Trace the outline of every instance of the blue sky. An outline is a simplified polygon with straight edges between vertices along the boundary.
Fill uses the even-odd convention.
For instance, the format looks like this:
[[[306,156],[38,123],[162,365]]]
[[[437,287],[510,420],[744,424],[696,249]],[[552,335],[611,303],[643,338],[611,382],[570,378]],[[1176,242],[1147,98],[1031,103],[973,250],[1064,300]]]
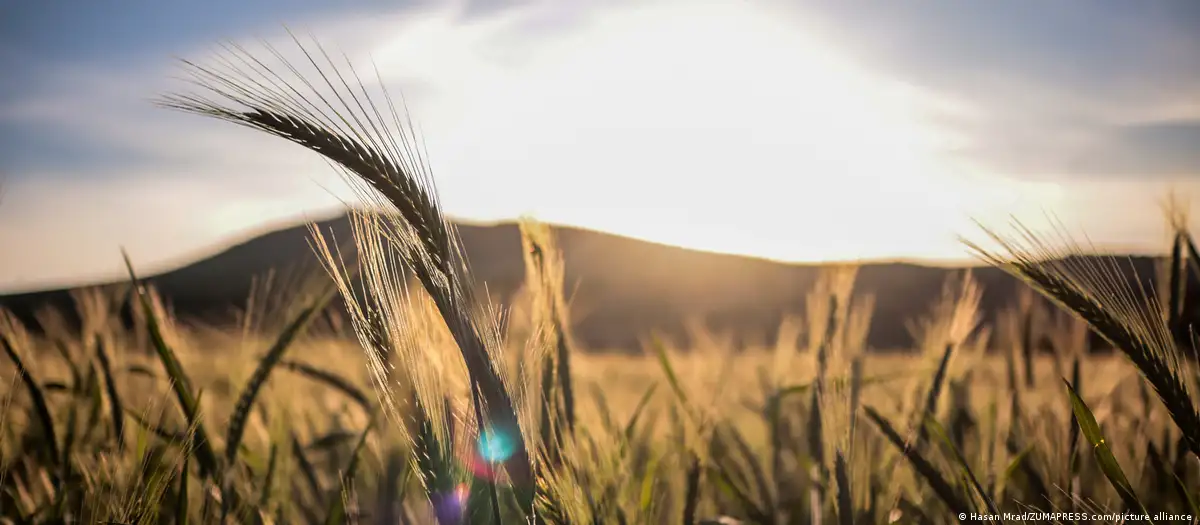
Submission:
[[[278,139],[152,106],[149,99],[188,87],[177,80],[179,57],[205,62],[221,40],[253,46],[260,38],[296,56],[282,25],[308,32],[361,66],[377,65],[388,90],[403,94],[428,146],[434,176],[449,213],[470,220],[504,220],[521,214],[673,244],[795,261],[858,258],[962,258],[956,234],[972,234],[971,217],[998,223],[1010,214],[1035,222],[1048,210],[1099,244],[1140,251],[1158,249],[1164,236],[1157,203],[1169,187],[1189,197],[1200,184],[1200,3],[1087,1],[844,2],[834,0],[723,2],[697,0],[607,1],[344,2],[332,1],[78,1],[0,2],[0,173],[4,187],[0,210],[0,292],[78,283],[117,275],[121,245],[148,271],[179,265],[272,224],[325,216],[347,195],[323,161]]]

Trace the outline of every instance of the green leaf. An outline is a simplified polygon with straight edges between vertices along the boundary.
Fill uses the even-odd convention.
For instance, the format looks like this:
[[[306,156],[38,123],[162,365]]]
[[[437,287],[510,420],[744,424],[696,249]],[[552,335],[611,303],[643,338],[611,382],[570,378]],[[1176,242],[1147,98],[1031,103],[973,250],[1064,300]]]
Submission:
[[[925,419],[925,424],[952,454],[962,470],[962,474],[968,479],[971,485],[982,499],[984,500],[990,514],[999,516],[1000,512],[996,504],[981,484],[969,464],[958,449],[949,438],[944,428],[931,415]]]
[[[1067,380],[1063,379],[1070,397],[1071,407],[1084,438],[1093,445],[1093,452],[1102,471],[1111,484],[1128,507],[1143,513],[1148,513],[1121,468],[1102,434],[1099,426],[1092,412]]]
[[[131,283],[144,315],[152,344],[169,378],[181,409],[188,422],[194,426],[195,454],[199,465],[201,477],[214,476],[219,472],[218,460],[207,432],[199,417],[199,406],[191,387],[191,383],[174,351],[166,341],[158,318],[155,312],[149,295],[140,283],[128,254],[122,249],[122,254]]]

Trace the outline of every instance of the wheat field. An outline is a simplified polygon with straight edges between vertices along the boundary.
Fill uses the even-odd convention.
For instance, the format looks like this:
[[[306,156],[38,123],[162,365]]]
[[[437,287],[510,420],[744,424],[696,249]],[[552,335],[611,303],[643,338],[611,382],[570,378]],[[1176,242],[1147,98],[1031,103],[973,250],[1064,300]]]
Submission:
[[[187,488],[191,521],[218,520],[220,505],[201,479],[185,480],[177,449],[195,439],[195,428],[179,410],[169,378],[145,329],[122,329],[110,309],[81,307],[95,333],[85,337],[46,310],[40,318],[51,330],[44,336],[28,336],[9,316],[5,330],[10,347],[25,359],[23,376],[8,361],[3,369],[5,516],[60,516],[121,522],[168,522],[179,514],[178,492]],[[295,339],[255,399],[240,447],[236,488],[256,497],[255,515],[241,518],[282,523],[323,521],[346,489],[355,495],[347,521],[423,523],[431,519],[418,481],[394,462],[412,446],[402,433],[380,428],[356,451],[356,440],[381,408],[362,347],[348,335],[321,324]],[[1074,464],[1068,463],[1071,413],[1055,355],[1043,355],[1026,362],[1018,354],[966,348],[950,359],[938,388],[930,387],[942,357],[938,352],[860,355],[861,407],[873,407],[902,433],[911,434],[913,416],[936,389],[933,413],[989,491],[1012,514],[1028,508],[1081,508],[1093,512],[1122,507],[1118,496],[1080,442]],[[796,433],[782,448],[799,454],[772,475],[766,473],[772,440],[764,410],[772,392],[814,385],[818,366],[805,341],[802,319],[785,324],[793,337],[770,348],[735,348],[713,333],[699,347],[663,349],[688,404],[714,426],[727,425],[747,442],[748,455],[706,459],[731,470],[709,472],[712,493],[699,496],[698,516],[731,516],[757,523],[746,511],[772,500],[749,504],[723,494],[715,480],[727,475],[743,484],[748,498],[786,498],[789,490],[803,497],[792,503],[776,501],[771,523],[809,523],[836,519],[835,494],[816,496],[829,501],[813,507],[808,492],[822,489],[798,463],[807,456],[811,398],[802,392],[787,405]],[[571,360],[579,428],[612,460],[643,477],[650,461],[669,462],[653,470],[656,487],[647,501],[642,478],[631,488],[621,472],[604,472],[604,484],[630,500],[586,512],[602,523],[622,513],[629,522],[678,522],[686,484],[688,454],[715,453],[688,433],[681,406],[659,357],[580,351]],[[1156,398],[1146,390],[1136,369],[1120,355],[1080,358],[1076,385],[1113,443],[1113,453],[1149,507],[1191,512],[1159,477],[1161,467],[1193,484],[1197,472]],[[275,340],[239,329],[189,325],[172,320],[159,308],[165,342],[173,350],[197,395],[201,425],[223,437],[251,378]],[[859,432],[868,434],[849,457],[850,486],[862,489],[856,522],[941,522],[950,509],[863,418]],[[44,450],[46,435],[24,377],[32,378],[52,418],[62,463],[72,464],[71,484],[59,489]],[[949,480],[960,467],[945,447],[932,441],[916,449]],[[822,438],[839,442],[848,418],[826,415]],[[121,298],[79,293],[81,305],[119,305]],[[655,460],[617,454],[623,443],[661,454]],[[116,449],[113,412],[120,406],[125,449]],[[341,478],[354,453],[361,456],[353,484]],[[828,379],[850,379],[849,366],[829,364]],[[621,439],[630,421],[641,421],[631,442]],[[844,389],[822,405],[845,408]],[[146,497],[147,484],[160,483],[161,501]],[[430,328],[431,338],[448,337],[443,323]],[[530,351],[527,345],[515,343],[509,350],[515,357]],[[387,488],[407,496],[396,502],[380,493]],[[465,395],[465,378],[460,376],[452,392]],[[514,378],[530,366],[509,362]],[[971,495],[961,481],[952,483],[965,499]],[[762,469],[764,487],[754,481],[754,469]],[[1025,367],[1033,371],[1033,385],[1025,384]],[[510,341],[516,342],[522,330],[512,327]]]

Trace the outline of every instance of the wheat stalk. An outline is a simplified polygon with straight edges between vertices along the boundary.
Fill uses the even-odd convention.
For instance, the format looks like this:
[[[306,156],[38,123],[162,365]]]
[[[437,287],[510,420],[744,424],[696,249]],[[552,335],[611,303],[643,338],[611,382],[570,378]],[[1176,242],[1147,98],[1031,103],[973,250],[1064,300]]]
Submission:
[[[1002,268],[1026,282],[1045,296],[1088,323],[1092,329],[1125,354],[1155,391],[1182,433],[1190,451],[1200,458],[1200,417],[1185,378],[1188,368],[1182,352],[1162,321],[1154,296],[1143,287],[1136,289],[1129,284],[1114,260],[1099,262],[1077,256],[1086,252],[1064,235],[1059,235],[1065,247],[1053,247],[1042,237],[1018,223],[1016,236],[1004,236],[986,228],[984,230],[1006,255],[984,249],[969,241],[963,242],[985,261]]]
[[[365,201],[394,213],[370,224],[377,236],[390,242],[375,256],[361,262],[368,294],[402,294],[403,286],[395,267],[402,262],[432,298],[456,342],[467,369],[480,419],[493,431],[511,441],[515,450],[502,463],[519,493],[533,489],[532,469],[514,404],[493,354],[500,349],[493,323],[481,316],[472,292],[469,270],[456,233],[441,211],[427,164],[417,143],[411,121],[402,118],[390,96],[385,93],[381,103],[371,97],[347,57],[345,64],[335,64],[325,49],[315,42],[312,50],[291,35],[314,73],[311,81],[269,43],[264,46],[283,66],[271,67],[240,46],[224,45],[214,67],[183,61],[192,83],[202,89],[199,93],[171,94],[156,102],[164,107],[231,122],[294,142],[323,156],[338,168]],[[383,324],[396,322],[393,311],[384,311]],[[351,286],[341,286],[347,302],[353,302]],[[328,269],[335,270],[336,260],[326,251]],[[369,299],[367,307],[380,305],[389,298]],[[285,78],[279,71],[291,72],[291,78]],[[346,277],[334,271],[334,278]]]

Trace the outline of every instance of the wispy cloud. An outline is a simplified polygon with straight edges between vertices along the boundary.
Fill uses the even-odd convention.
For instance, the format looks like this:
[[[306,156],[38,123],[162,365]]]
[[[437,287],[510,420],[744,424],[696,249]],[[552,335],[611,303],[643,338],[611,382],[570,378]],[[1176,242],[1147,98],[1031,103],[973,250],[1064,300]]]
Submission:
[[[1086,178],[1114,176],[1156,178],[1200,175],[1194,144],[1200,115],[1200,4],[1183,0],[1148,3],[1095,2],[1076,0],[1049,3],[1036,1],[928,3],[892,2],[866,7],[852,3],[816,0],[796,9],[822,28],[822,33],[871,68],[919,85],[973,109],[947,118],[942,123],[966,137],[959,154],[1012,177],[1045,179],[1059,177]]]

